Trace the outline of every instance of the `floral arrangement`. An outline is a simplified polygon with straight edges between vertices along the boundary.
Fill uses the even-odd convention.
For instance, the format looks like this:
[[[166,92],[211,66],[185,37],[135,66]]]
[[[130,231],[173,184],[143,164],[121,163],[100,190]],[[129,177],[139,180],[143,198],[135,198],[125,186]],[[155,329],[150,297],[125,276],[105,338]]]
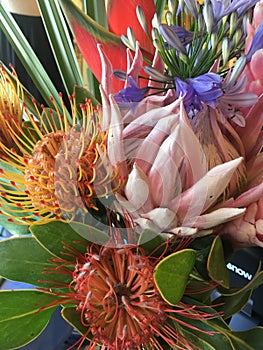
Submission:
[[[91,3],[88,14],[69,0],[38,2],[69,98],[56,91],[52,81],[8,12],[0,4],[1,26],[45,99],[47,105],[40,105],[21,84],[15,70],[2,66],[0,77],[0,170],[1,210],[0,223],[14,235],[0,242],[0,273],[4,278],[32,284],[36,288],[27,290],[1,291],[1,346],[5,350],[18,348],[30,342],[41,333],[56,308],[62,305],[62,317],[82,335],[77,346],[79,350],[85,339],[89,339],[88,349],[186,349],[257,349],[261,347],[263,329],[258,327],[242,332],[232,331],[227,321],[246,304],[253,290],[263,283],[262,273],[258,271],[252,280],[242,288],[231,288],[226,264],[235,250],[253,245],[263,247],[263,159],[262,155],[263,85],[261,69],[263,44],[263,2],[253,0],[218,1],[114,0]],[[95,77],[86,88],[67,29],[68,23],[81,53]],[[97,15],[106,9],[107,26]]]

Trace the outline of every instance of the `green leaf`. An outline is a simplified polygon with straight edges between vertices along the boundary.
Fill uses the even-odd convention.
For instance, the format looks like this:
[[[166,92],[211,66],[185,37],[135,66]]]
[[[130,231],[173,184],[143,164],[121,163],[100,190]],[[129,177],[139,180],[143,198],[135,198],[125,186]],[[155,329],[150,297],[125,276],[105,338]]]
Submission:
[[[33,290],[15,290],[13,291],[0,291],[0,307],[1,311],[0,316],[0,329],[1,349],[10,350],[20,347],[30,342],[40,334],[47,324],[56,307],[57,306],[50,307],[43,310],[40,308],[58,299],[49,293]]]
[[[8,231],[12,234],[17,235],[24,235],[29,234],[29,229],[27,225],[22,225],[12,222],[9,221],[8,217],[4,215],[0,215],[0,225],[2,226]],[[16,214],[11,214],[14,215]]]
[[[166,247],[164,238],[159,234],[151,230],[147,229],[141,232],[138,242],[138,245],[142,247],[147,255],[151,255],[152,254],[155,256],[160,256],[164,251]]]
[[[61,257],[65,260],[72,261],[72,257],[66,257],[68,256],[62,253],[66,251],[65,246],[68,246],[78,250],[78,252],[84,254],[87,249],[87,245],[92,242],[93,243],[105,243],[109,240],[109,236],[105,234],[105,233],[90,226],[75,222],[68,223],[64,223],[59,221],[53,221],[44,225],[31,225],[30,230],[38,242],[49,252],[57,257]]]
[[[246,304],[250,297],[253,290],[257,288],[263,284],[263,271],[260,271],[260,265],[259,268],[253,279],[251,281],[241,288],[233,288],[225,289],[219,286],[218,291],[220,292],[221,296],[214,300],[214,303],[219,304],[223,304],[215,308],[220,312],[224,312],[224,318],[227,318],[240,311]]]
[[[80,86],[75,86],[74,89],[74,94],[76,98],[77,106],[82,103],[85,103],[86,98],[91,100],[93,105],[95,106],[100,105],[100,103],[96,97],[88,90],[87,89]]]
[[[229,273],[227,267],[226,267],[224,262],[225,262],[224,252],[222,242],[219,236],[216,236],[211,247],[211,249],[208,257],[207,266],[208,273],[211,279],[215,281],[221,285],[226,288],[229,288]]]
[[[194,249],[185,249],[174,253],[164,258],[157,264],[156,269],[154,273],[154,279],[158,289],[163,298],[171,305],[176,305],[181,299],[184,293],[187,282],[190,274],[194,266],[196,253]]]
[[[190,342],[192,340],[198,346],[199,344],[200,349],[205,350],[216,350],[220,349],[229,350],[237,350],[238,348],[234,349],[227,335],[224,330],[219,332],[213,327],[212,321],[204,321],[201,319],[192,319],[179,315],[175,315],[178,320],[178,325],[176,324],[175,326],[180,328],[180,330]],[[180,326],[183,322],[186,326]],[[228,332],[231,332],[230,328]]]
[[[60,8],[59,4],[57,0],[37,0],[41,14],[52,49],[60,74],[68,95],[72,95],[74,85],[84,85],[75,53],[71,38],[68,31],[67,26]]]
[[[103,27],[108,28],[108,25],[106,16],[105,1],[103,0],[83,0],[83,2],[84,12],[90,16],[92,18],[98,23],[103,26]]]
[[[0,275],[7,279],[23,282],[42,287],[49,287],[57,282],[63,282],[67,284],[70,282],[70,276],[56,273],[47,275],[43,274],[45,269],[54,268],[54,266],[50,261],[52,255],[42,248],[33,237],[12,237],[12,238],[0,241]],[[56,282],[45,282],[42,280],[52,280]]]
[[[224,321],[220,316],[209,320],[195,319],[177,314],[176,317],[178,321],[174,326],[179,326],[181,331],[187,336],[187,339],[191,340],[190,333],[201,340],[210,345],[200,349],[215,350],[221,349],[228,350],[255,350],[261,348],[263,332],[263,327],[257,327],[247,331],[239,332],[233,331]],[[215,310],[204,305],[193,302],[199,306],[200,306],[202,311],[216,316]]]
[[[84,335],[90,339],[92,338],[91,333],[89,337],[88,335],[87,332],[88,331],[88,327],[84,326],[81,321],[81,316],[80,312],[77,312],[75,307],[63,307],[62,311],[61,312],[63,318],[72,326],[81,334]]]
[[[214,302],[213,303],[220,306],[215,307],[218,312],[222,312],[224,317],[222,318],[227,319],[242,310],[243,308],[248,302],[251,296],[252,292],[251,290],[232,296],[221,296],[212,301]]]
[[[235,345],[236,343],[236,349],[240,350],[245,349],[257,350],[262,348],[263,331],[263,327],[255,327],[255,328],[242,332],[234,332],[235,339],[234,341],[232,340]],[[248,345],[250,346],[248,348],[247,344]]]
[[[18,211],[14,212],[8,209],[15,209],[8,205],[8,201],[2,197],[2,203],[1,212],[6,215],[0,214],[0,225],[6,228],[10,233],[19,235],[28,234],[29,230],[27,225],[24,224],[26,223],[18,218],[26,215],[26,213],[22,211],[22,209],[18,207],[15,208],[17,210]],[[13,191],[17,191],[17,188],[11,184],[9,179],[14,179],[14,175],[24,177],[23,173],[15,167],[7,163],[0,161],[0,191],[2,192]],[[15,216],[17,220],[21,222],[21,224],[17,224],[9,219]]]
[[[215,348],[214,346],[210,344],[209,339],[205,339],[202,337],[202,333],[200,333],[200,336],[197,335],[185,328],[183,331],[184,336],[187,338],[188,344],[194,344],[197,349],[208,350],[215,350]],[[210,338],[212,337],[214,336],[210,336]]]
[[[229,288],[231,289],[218,288],[219,292],[223,295],[228,296],[236,296],[247,292],[253,290],[257,288],[263,284],[263,271],[260,271],[258,270],[254,277],[251,281],[241,288]]]
[[[63,114],[59,95],[52,81],[46,72],[43,66],[30,45],[14,19],[11,14],[7,12],[0,2],[0,27],[4,33],[10,43],[14,49],[17,55],[38,89],[48,105],[53,107],[53,103],[49,100],[52,95],[56,103],[61,113]]]
[[[155,0],[156,12],[162,17],[165,7],[167,4],[167,0]]]
[[[62,253],[66,251],[66,245],[75,249],[80,253],[85,254],[87,247],[87,240],[85,239],[76,232],[70,224],[57,221],[53,221],[44,225],[34,225],[30,226],[30,230],[35,238],[39,243],[45,249],[51,254],[57,257],[61,257],[65,260],[72,261],[72,256],[68,257],[68,256]]]

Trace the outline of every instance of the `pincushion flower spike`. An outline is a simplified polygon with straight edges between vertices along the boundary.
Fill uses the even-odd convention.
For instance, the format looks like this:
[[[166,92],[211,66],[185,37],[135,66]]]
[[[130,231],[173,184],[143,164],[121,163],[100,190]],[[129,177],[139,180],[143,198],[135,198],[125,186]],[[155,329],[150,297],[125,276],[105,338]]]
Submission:
[[[195,337],[191,341],[187,336],[188,332],[196,332],[199,338],[203,336],[210,337],[218,333],[211,327],[200,329],[197,324],[206,324],[210,320],[220,317],[219,313],[212,309],[201,304],[193,305],[182,300],[182,293],[185,289],[193,296],[195,292],[183,282],[183,288],[178,299],[173,304],[164,299],[157,286],[155,281],[159,263],[162,263],[162,258],[167,254],[169,259],[169,247],[173,248],[173,257],[181,268],[174,271],[174,278],[184,275],[188,276],[192,270],[195,260],[195,250],[188,248],[189,240],[169,241],[160,244],[148,253],[139,245],[134,231],[127,229],[125,242],[123,241],[120,230],[116,228],[109,228],[108,236],[104,232],[104,237],[109,237],[103,244],[99,242],[97,231],[97,241],[91,242],[85,240],[63,224],[64,232],[58,231],[57,235],[63,237],[63,243],[59,243],[60,248],[53,246],[50,251],[54,254],[50,259],[48,267],[44,269],[42,277],[37,285],[45,292],[45,285],[50,285],[49,291],[52,295],[51,302],[47,296],[46,305],[42,309],[57,305],[63,305],[62,315],[70,323],[83,335],[77,347],[79,350],[86,337],[91,341],[86,349],[93,350],[98,345],[104,350],[148,349],[164,349],[168,346],[174,349],[180,349],[191,350],[195,349]],[[49,249],[49,244],[45,239],[43,235],[44,226],[35,225],[31,227],[34,236]],[[87,232],[92,238],[93,228],[87,226]],[[162,252],[159,257],[155,255],[159,248]],[[200,288],[195,288],[196,294],[200,293]],[[211,288],[208,282],[205,288]],[[60,228],[60,224],[53,227]],[[179,260],[183,258],[184,263]]]
[[[109,24],[109,31],[101,26],[86,15],[70,0],[61,0],[62,7],[66,16],[81,52],[89,67],[100,82],[102,78],[102,70],[99,53],[97,49],[97,44],[101,44],[112,65],[112,69],[120,69],[126,71],[126,47],[122,42],[120,36],[125,33],[129,26],[135,31],[136,36],[136,40],[140,41],[140,44],[145,55],[152,58],[153,54],[153,46],[140,25],[136,15],[136,7],[140,6],[145,13],[146,23],[149,33],[151,30],[151,20],[155,12],[154,2],[151,0],[147,1],[143,0],[135,1],[130,0],[126,1],[114,0],[107,1],[107,16]],[[124,87],[124,82],[114,78],[112,84],[112,91],[115,92]]]
[[[7,72],[2,65],[0,68],[0,126],[0,141],[6,145],[10,149],[13,145],[13,141],[11,136],[5,125],[6,124],[5,120],[9,121],[11,128],[16,122],[18,125],[22,125],[23,113],[23,106],[20,105],[20,100],[23,101],[24,99],[22,87],[17,77],[15,72],[13,68],[12,71],[15,81],[13,82]]]
[[[85,103],[79,105],[74,97],[70,97],[72,122],[68,121],[65,108],[61,96],[61,104],[65,114],[60,115],[54,102],[54,110],[45,108],[39,109],[35,101],[35,116],[23,104],[23,111],[27,121],[22,123],[13,115],[3,120],[5,129],[13,145],[12,149],[6,142],[0,141],[0,149],[2,154],[0,170],[1,214],[7,217],[9,221],[17,224],[28,225],[35,221],[40,224],[54,220],[72,220],[78,215],[83,215],[91,210],[98,211],[96,200],[109,194],[120,185],[117,168],[110,167],[107,161],[107,129],[102,130],[102,113],[100,105],[94,108],[88,98]]]

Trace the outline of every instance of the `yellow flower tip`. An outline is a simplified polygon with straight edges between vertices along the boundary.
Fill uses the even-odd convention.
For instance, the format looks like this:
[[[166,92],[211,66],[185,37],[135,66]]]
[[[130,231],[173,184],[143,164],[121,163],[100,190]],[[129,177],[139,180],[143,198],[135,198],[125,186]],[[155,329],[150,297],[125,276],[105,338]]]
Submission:
[[[0,141],[9,147],[13,144],[13,140],[11,134],[13,129],[18,129],[22,122],[23,112],[23,103],[21,107],[20,100],[24,101],[23,90],[21,85],[17,77],[15,70],[12,68],[12,75],[5,70],[3,66],[1,66],[0,73]]]

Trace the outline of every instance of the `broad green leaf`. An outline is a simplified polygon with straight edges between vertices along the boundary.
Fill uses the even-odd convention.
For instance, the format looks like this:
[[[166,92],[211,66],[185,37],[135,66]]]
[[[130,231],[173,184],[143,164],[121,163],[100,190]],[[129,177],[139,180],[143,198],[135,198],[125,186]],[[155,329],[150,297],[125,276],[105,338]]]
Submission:
[[[215,281],[221,285],[226,288],[229,288],[229,273],[226,266],[225,265],[225,260],[223,247],[222,242],[219,236],[216,236],[211,247],[211,249],[208,257],[207,266],[208,273],[211,279]]]
[[[211,346],[211,348],[208,347],[207,350],[210,349],[216,350],[220,349],[229,350],[255,350],[260,349],[260,342],[262,345],[263,327],[258,327],[248,331],[238,332],[232,331],[230,327],[226,324],[222,318],[218,315],[219,317],[208,320],[196,319],[184,316],[178,314],[176,317],[179,321],[175,324],[180,327],[182,332],[186,334],[190,340],[189,333],[190,333],[199,338],[200,338]],[[207,312],[211,314],[215,314],[215,310],[206,306],[205,309],[201,308],[202,311]],[[255,335],[254,339],[252,335]],[[206,347],[203,348],[206,350]]]
[[[223,319],[227,319],[242,310],[243,308],[248,302],[251,296],[252,292],[253,291],[247,290],[249,291],[232,296],[221,296],[212,301],[214,302],[213,303],[217,305],[216,310],[223,313]]]
[[[187,283],[190,274],[194,266],[196,253],[195,250],[189,249],[185,249],[174,253],[162,259],[157,265],[154,274],[154,279],[158,289],[163,298],[171,305],[176,305],[181,299],[184,293]]]
[[[166,249],[165,241],[161,235],[153,231],[147,229],[147,230],[142,231],[142,232],[139,237],[138,244],[140,246],[144,249],[144,252],[148,255],[160,256],[163,251],[164,253],[165,247]]]
[[[55,272],[46,274],[44,273],[45,269],[55,268],[51,261],[52,255],[42,248],[33,237],[12,237],[12,238],[0,241],[0,275],[7,279],[23,282],[42,287],[51,287],[57,284],[55,282],[61,282],[67,284],[71,282],[70,276],[62,273],[59,274]],[[50,283],[46,280],[52,281]]]
[[[193,319],[179,315],[175,316],[178,320],[178,324],[175,324],[175,327],[179,327],[181,332],[185,335],[187,339],[194,341],[194,344],[199,345],[200,349],[205,350],[216,350],[220,349],[229,350],[237,350],[232,347],[232,345],[227,336],[224,332],[218,332],[213,326],[212,321],[204,321],[200,319]],[[181,326],[180,324],[185,324]]]
[[[34,225],[30,226],[30,230],[33,235],[39,243],[45,249],[51,254],[58,257],[61,257],[66,260],[72,261],[72,256],[68,256],[63,253],[68,252],[66,246],[72,248],[77,249],[79,253],[86,253],[88,241],[85,239],[76,232],[70,224],[58,221],[53,221],[44,225]]]
[[[204,338],[201,332],[199,337],[198,335],[197,335],[192,332],[186,328],[184,328],[182,332],[186,338],[188,343],[189,344],[193,344],[197,347],[196,348],[204,350],[218,350],[209,342],[209,338],[205,340],[205,336]],[[213,335],[209,337],[213,337]]]
[[[257,350],[262,348],[263,331],[263,327],[256,327],[254,328],[246,331],[240,332],[234,332],[234,334],[235,340],[232,339],[233,343],[236,344],[236,349],[240,350],[245,349]],[[248,343],[249,347],[246,347]]]
[[[43,310],[41,307],[53,302],[58,299],[49,293],[33,290],[15,290],[13,291],[0,291],[0,337],[1,349],[6,350],[14,349],[22,346],[30,342],[40,334],[47,324],[56,307],[57,306],[49,307]]]
[[[81,321],[81,314],[78,312],[77,312],[75,307],[64,307],[61,312],[63,318],[71,325],[81,334],[84,335],[90,339],[91,339],[91,336],[88,336],[87,331],[88,331],[88,327],[84,326]]]
[[[76,57],[74,49],[61,9],[59,5],[58,0],[37,0],[42,18],[44,23],[51,47],[64,85],[67,91],[68,95],[72,95],[74,85],[79,85],[84,86],[78,63]]]
[[[64,223],[59,221],[53,221],[44,225],[31,225],[30,230],[39,243],[49,252],[57,257],[61,257],[65,260],[72,261],[72,256],[68,257],[63,253],[67,252],[66,246],[74,248],[80,253],[84,254],[87,250],[87,246],[90,242],[94,242],[99,244],[106,243],[110,237],[105,233],[90,226],[83,224],[75,222],[68,223]]]
[[[30,45],[14,19],[11,14],[7,12],[0,3],[0,27],[6,36],[8,40],[14,49],[17,55],[43,97],[48,105],[52,107],[53,105],[50,99],[52,95],[61,113],[62,111],[59,95],[52,81],[46,72],[43,66]]]

